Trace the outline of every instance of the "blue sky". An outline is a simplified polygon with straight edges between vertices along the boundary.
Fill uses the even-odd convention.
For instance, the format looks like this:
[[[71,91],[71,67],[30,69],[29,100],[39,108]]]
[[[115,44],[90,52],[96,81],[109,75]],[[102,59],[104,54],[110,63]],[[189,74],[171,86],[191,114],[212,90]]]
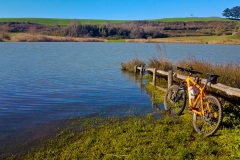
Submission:
[[[231,8],[236,6],[240,6],[240,0],[0,0],[0,18],[49,18],[92,19],[119,20],[145,20],[166,18],[187,17],[211,17],[215,16],[220,17],[222,16],[222,11],[227,8]]]

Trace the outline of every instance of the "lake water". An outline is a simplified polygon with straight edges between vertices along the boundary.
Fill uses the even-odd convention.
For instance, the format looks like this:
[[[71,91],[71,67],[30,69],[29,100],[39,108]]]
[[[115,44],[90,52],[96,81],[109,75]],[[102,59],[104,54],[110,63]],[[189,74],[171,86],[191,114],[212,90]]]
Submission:
[[[102,114],[108,116],[116,115],[119,116],[133,114],[145,114],[155,111],[152,107],[150,98],[146,93],[144,89],[141,89],[138,77],[121,71],[121,63],[136,58],[147,60],[162,55],[171,60],[179,60],[193,55],[197,59],[217,63],[225,63],[231,61],[235,63],[240,63],[240,45],[217,45],[183,44],[160,44],[158,45],[150,43],[47,43],[10,43],[0,43],[0,140],[1,142],[0,153],[4,153],[8,149],[7,146],[25,141],[39,134],[43,127],[65,119]]]

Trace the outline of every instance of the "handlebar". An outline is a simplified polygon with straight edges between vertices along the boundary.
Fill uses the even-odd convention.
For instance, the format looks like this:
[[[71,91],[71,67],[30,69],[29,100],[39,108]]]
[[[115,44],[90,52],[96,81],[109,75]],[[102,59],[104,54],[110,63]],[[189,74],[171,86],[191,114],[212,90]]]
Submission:
[[[206,87],[207,83],[210,83],[210,86],[212,84],[216,84],[217,82],[218,77],[219,79],[219,75],[214,74],[210,73],[208,73],[207,72],[208,78],[205,85],[204,84],[204,89]],[[202,74],[204,73],[195,70],[191,67],[187,68],[177,67],[177,70],[184,71],[188,72],[189,75],[196,74]]]
[[[177,67],[177,69],[181,71],[185,71],[188,72],[189,75],[196,74],[204,74],[201,72],[197,71],[192,68],[193,67],[187,68]]]

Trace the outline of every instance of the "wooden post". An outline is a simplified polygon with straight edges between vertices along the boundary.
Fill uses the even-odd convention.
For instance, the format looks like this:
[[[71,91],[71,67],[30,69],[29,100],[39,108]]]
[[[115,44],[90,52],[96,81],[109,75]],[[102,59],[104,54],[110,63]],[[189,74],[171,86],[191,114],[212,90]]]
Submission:
[[[141,66],[140,69],[140,74],[142,77],[143,73],[143,66]]]
[[[174,71],[170,70],[168,72],[168,88],[172,85],[173,79],[173,72]]]
[[[157,69],[155,67],[153,70],[153,86],[156,86],[156,73]]]
[[[134,68],[134,73],[137,73],[137,65],[135,65]]]

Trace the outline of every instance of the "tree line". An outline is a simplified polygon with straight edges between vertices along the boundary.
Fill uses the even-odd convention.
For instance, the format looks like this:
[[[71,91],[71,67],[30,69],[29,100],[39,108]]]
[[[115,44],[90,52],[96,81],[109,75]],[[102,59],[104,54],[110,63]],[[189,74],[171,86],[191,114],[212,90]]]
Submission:
[[[236,6],[232,8],[231,9],[227,8],[223,11],[222,15],[227,18],[238,19],[240,18],[240,6]]]
[[[11,33],[26,32],[36,34],[49,35],[58,36],[81,37],[94,37],[98,38],[121,39],[152,38],[178,37],[187,36],[193,36],[230,35],[236,30],[238,23],[233,21],[229,22],[220,21],[202,22],[165,22],[143,21],[136,21],[120,23],[111,23],[98,25],[86,24],[81,24],[78,20],[73,20],[69,25],[65,26],[58,26],[60,25],[52,26],[48,26],[39,24],[27,23],[10,22],[6,23],[0,23],[0,31],[6,33],[13,32]]]

